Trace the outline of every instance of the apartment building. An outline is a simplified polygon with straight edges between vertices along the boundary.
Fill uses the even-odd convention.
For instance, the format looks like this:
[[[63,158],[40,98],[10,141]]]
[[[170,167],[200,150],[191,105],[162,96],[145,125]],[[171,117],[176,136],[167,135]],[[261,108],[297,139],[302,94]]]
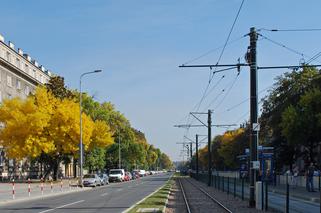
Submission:
[[[37,85],[45,84],[49,81],[52,74],[34,59],[20,48],[16,49],[14,43],[10,41],[6,42],[4,37],[0,34],[0,103],[4,99],[16,97],[25,98],[31,93],[33,92]],[[0,178],[4,178],[14,176],[26,175],[27,171],[31,171],[30,163],[26,161],[21,161],[17,162],[13,159],[6,159],[5,152],[0,145]],[[35,171],[39,170],[36,167]]]

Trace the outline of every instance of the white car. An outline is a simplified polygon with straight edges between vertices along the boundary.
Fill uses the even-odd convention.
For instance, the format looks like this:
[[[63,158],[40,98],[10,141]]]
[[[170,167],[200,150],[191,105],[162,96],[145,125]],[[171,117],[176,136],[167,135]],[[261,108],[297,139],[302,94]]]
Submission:
[[[98,175],[96,174],[86,174],[85,176],[84,174],[83,181],[83,185],[86,186],[91,186],[95,187],[99,185],[101,185],[101,181]]]
[[[138,172],[140,176],[141,177],[147,176],[146,175],[146,171],[144,170],[139,170]]]
[[[109,174],[109,181],[112,182],[116,181],[120,182],[124,181],[125,177],[125,173],[124,169],[110,169]]]

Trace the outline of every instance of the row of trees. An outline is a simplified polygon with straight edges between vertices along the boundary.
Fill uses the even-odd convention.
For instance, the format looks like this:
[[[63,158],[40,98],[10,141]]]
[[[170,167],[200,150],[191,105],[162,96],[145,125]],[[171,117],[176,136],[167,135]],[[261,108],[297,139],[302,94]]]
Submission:
[[[69,163],[73,159],[78,159],[79,155],[79,145],[80,133],[79,116],[80,112],[79,103],[79,97],[82,95],[83,101],[83,143],[85,151],[85,165],[90,172],[100,170],[117,167],[118,157],[118,146],[115,142],[121,142],[122,165],[127,169],[138,168],[152,169],[161,168],[167,168],[171,167],[171,162],[167,155],[163,153],[152,145],[148,144],[143,133],[131,127],[130,122],[109,102],[99,103],[86,94],[79,94],[79,92],[70,90],[65,87],[63,78],[59,77],[53,77],[45,87],[39,87],[25,99],[16,98],[4,100],[0,107],[0,121],[2,125],[0,132],[0,137],[1,145],[4,147],[7,158],[19,160],[27,158],[30,161],[42,163],[45,167],[45,176],[52,172],[55,179],[58,177],[58,167],[61,162]]]
[[[285,165],[290,167],[299,159],[303,159],[306,165],[312,162],[320,166],[321,159],[319,147],[321,143],[321,71],[314,68],[306,68],[299,70],[295,70],[278,77],[273,87],[269,92],[267,96],[263,98],[263,105],[259,121],[261,125],[261,129],[259,137],[260,145],[273,146],[275,150],[276,169],[281,170]],[[230,131],[228,131],[221,135],[217,135],[212,142],[212,156],[214,167],[219,170],[226,169],[235,169],[239,167],[237,156],[244,154],[244,150],[249,147],[249,126],[245,124],[245,127]],[[200,162],[200,166],[205,169],[207,164],[207,146],[199,150]],[[195,155],[192,160],[195,166]]]

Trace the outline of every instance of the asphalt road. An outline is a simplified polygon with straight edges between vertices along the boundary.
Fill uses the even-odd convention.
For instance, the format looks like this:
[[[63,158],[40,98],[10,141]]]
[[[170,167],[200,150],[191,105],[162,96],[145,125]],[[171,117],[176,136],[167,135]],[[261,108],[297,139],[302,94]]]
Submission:
[[[35,200],[24,201],[5,205],[0,207],[0,212],[3,213],[44,213],[48,212],[53,213],[98,213],[102,212],[107,213],[113,213],[122,212],[154,191],[164,184],[169,178],[171,174],[166,173],[157,175],[145,177],[141,179],[128,182],[116,183],[105,186],[93,188],[92,190],[77,192],[59,196],[51,197]]]

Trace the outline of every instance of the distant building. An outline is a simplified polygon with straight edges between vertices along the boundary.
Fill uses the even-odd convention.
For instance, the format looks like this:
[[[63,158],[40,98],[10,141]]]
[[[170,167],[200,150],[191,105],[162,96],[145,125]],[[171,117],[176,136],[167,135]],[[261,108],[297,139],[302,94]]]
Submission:
[[[43,85],[48,83],[52,74],[29,55],[23,52],[21,48],[15,49],[15,45],[11,42],[5,43],[5,39],[0,33],[0,103],[4,99],[16,97],[25,98],[31,93],[33,92],[38,85]],[[32,164],[29,161],[25,160],[17,162],[13,159],[6,158],[5,151],[0,145],[0,179],[14,177],[16,178],[30,176],[39,176],[44,169],[44,165]],[[68,169],[71,174],[71,165]]]

